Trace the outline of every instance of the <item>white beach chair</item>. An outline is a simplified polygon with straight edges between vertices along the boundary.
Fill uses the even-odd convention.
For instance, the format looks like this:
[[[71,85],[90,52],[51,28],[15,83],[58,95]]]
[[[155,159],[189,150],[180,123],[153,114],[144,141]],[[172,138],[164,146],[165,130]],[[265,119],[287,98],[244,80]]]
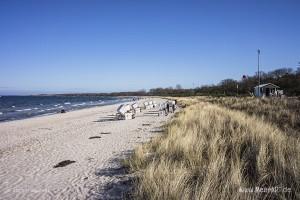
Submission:
[[[144,109],[145,109],[145,107],[144,103],[140,102],[139,101],[138,106],[141,110]]]
[[[134,115],[135,117],[134,113],[128,112],[126,113],[125,114],[125,120],[134,119]]]
[[[155,107],[152,100],[151,102],[150,100],[149,104],[150,108],[154,108]]]
[[[133,108],[135,113],[140,113],[141,112],[141,108],[139,107],[138,103],[134,103],[133,105],[132,103],[132,108]]]
[[[166,114],[166,103],[164,102],[165,103],[160,103],[159,106],[159,111],[160,115],[162,115]]]
[[[158,104],[157,105],[156,101],[153,101],[153,107],[156,108]]]
[[[139,107],[140,106],[136,103],[133,103],[132,106],[133,109],[135,109]]]
[[[121,104],[117,110],[117,114],[116,115],[118,119],[125,119],[125,120],[129,119],[133,119],[134,117],[133,109],[131,105],[127,104],[122,104],[122,106]]]
[[[144,102],[145,108],[146,110],[151,109],[152,105],[150,105],[150,102]]]

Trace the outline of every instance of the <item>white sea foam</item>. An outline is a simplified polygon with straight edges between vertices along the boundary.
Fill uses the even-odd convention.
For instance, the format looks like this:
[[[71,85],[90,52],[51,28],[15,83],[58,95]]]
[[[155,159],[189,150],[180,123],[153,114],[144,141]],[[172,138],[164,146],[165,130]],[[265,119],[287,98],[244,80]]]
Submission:
[[[72,104],[70,102],[66,102],[63,104],[67,105]]]
[[[81,104],[77,104],[71,105],[74,107],[78,106],[82,106],[86,104],[87,103],[79,103]]]
[[[53,105],[56,107],[60,106],[60,104],[55,104],[57,105]]]
[[[29,111],[33,109],[29,108],[27,109],[15,110],[18,112]]]
[[[15,106],[10,106],[13,108],[15,108]]]
[[[0,116],[1,115],[4,113],[0,112]]]

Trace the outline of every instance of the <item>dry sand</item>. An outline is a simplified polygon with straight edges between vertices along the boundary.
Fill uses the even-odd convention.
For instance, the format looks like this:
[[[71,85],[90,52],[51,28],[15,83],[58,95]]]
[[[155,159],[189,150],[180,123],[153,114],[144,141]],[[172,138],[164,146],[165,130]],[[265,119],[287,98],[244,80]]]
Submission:
[[[8,122],[0,123],[0,199],[93,199],[98,198],[103,199],[117,197],[121,192],[119,187],[115,190],[107,186],[112,183],[117,183],[122,176],[122,169],[118,168],[120,164],[114,160],[123,157],[127,153],[133,150],[135,146],[142,142],[148,141],[152,137],[159,133],[155,130],[168,120],[171,116],[151,116],[145,115],[145,111],[132,120],[109,121],[110,116],[114,114],[119,104],[79,110],[62,114],[58,114]],[[64,167],[53,168],[55,165],[64,160],[76,161]],[[101,138],[88,139],[95,136],[100,136]],[[162,101],[160,98],[155,101]]]

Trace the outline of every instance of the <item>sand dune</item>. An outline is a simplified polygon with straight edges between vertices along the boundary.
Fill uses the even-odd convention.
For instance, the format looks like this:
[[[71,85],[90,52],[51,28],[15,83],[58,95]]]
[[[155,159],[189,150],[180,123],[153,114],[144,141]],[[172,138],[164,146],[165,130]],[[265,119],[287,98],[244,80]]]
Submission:
[[[111,117],[115,112],[119,105],[110,105],[108,106],[98,107],[75,111],[63,114],[58,114],[15,121],[0,123],[0,195],[1,199],[82,199],[98,197],[104,196],[106,191],[103,187],[109,182],[115,181],[116,177],[110,175],[109,169],[117,167],[117,163],[111,161],[114,159],[133,149],[138,143],[146,141],[157,133],[150,131],[159,126],[167,120],[170,116],[156,116],[140,114],[133,120],[111,121]],[[156,101],[162,101],[157,98]],[[151,124],[146,126],[142,124]],[[66,160],[67,162],[59,163]],[[106,170],[106,174],[102,172]]]

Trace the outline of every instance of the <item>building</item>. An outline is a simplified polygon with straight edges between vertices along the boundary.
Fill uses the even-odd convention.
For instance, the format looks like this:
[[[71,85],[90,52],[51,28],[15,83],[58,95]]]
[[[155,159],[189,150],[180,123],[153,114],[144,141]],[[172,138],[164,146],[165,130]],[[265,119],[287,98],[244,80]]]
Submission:
[[[268,84],[262,84],[258,86],[254,87],[254,95],[257,97],[279,97],[283,95],[283,90],[279,90],[280,87],[276,85],[271,83],[266,83]]]

